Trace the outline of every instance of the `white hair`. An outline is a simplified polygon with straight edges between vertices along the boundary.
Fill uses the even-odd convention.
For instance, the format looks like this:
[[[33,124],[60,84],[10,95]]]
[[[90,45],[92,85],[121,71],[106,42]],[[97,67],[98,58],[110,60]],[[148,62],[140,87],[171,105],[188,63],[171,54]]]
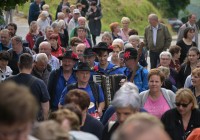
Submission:
[[[119,108],[130,107],[133,109],[139,109],[140,107],[140,102],[139,91],[136,85],[130,82],[125,82],[127,83],[124,83],[122,87],[117,91],[112,102],[113,107],[115,108]]]
[[[124,50],[126,50],[128,48],[133,48],[133,45],[130,43],[126,43],[124,46]]]
[[[44,62],[48,63],[48,58],[46,54],[44,53],[38,53],[36,56],[35,61],[38,62]]]
[[[171,60],[172,58],[172,57],[171,53],[167,51],[164,51],[160,53],[159,57],[160,59],[163,55],[167,55]]]

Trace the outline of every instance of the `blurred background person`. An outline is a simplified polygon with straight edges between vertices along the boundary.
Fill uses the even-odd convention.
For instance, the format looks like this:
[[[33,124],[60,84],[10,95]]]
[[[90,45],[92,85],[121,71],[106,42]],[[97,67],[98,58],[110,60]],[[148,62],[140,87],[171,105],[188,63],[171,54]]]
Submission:
[[[6,51],[0,51],[0,83],[4,81],[4,80],[12,75],[12,69],[8,66],[7,66],[10,59],[10,56],[8,52]]]
[[[122,27],[121,29],[120,27],[120,32],[118,33],[120,37],[121,36],[123,41],[126,42],[128,41],[129,35],[128,34],[130,30],[129,26],[130,22],[130,19],[127,17],[122,17],[121,21]]]
[[[102,42],[106,42],[109,47],[111,45],[113,41],[112,36],[109,32],[104,32],[101,39]]]
[[[41,36],[43,36],[43,34],[40,30],[39,32],[38,25],[38,23],[36,21],[32,21],[30,24],[29,29],[29,31],[26,36],[26,41],[28,42],[30,50],[31,49],[32,50],[37,39]]]
[[[112,38],[113,40],[119,38],[121,39],[122,37],[117,34],[120,32],[120,26],[118,22],[114,22],[109,25],[110,27],[110,29],[112,34]]]
[[[101,20],[102,16],[101,9],[100,10],[98,6],[97,8],[97,4],[96,1],[92,1],[90,4],[90,7],[87,14],[88,24],[92,37],[93,43],[93,45],[96,45],[96,37],[100,35],[101,31]]]
[[[197,47],[191,47],[188,52],[186,61],[182,64],[178,75],[179,79],[178,89],[179,88],[180,88],[184,86],[185,81],[187,77],[188,76],[189,76],[194,68],[196,68],[196,65],[198,61],[200,53]]]
[[[174,69],[175,70],[177,71],[175,72],[179,72],[180,68],[180,63],[179,59],[181,54],[181,48],[179,46],[175,45],[171,46],[170,45],[169,52],[171,53],[172,57],[169,67]]]
[[[181,64],[183,63],[187,55],[188,51],[191,47],[195,46],[197,47],[196,43],[192,40],[195,34],[195,29],[191,27],[187,27],[187,29],[186,27],[184,31],[183,38],[181,40],[176,43],[176,46],[177,44],[180,48],[181,46],[181,54],[179,59]]]

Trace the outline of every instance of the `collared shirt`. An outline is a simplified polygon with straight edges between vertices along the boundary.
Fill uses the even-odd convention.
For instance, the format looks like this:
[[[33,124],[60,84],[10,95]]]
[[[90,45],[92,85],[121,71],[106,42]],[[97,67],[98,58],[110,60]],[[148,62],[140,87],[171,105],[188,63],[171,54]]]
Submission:
[[[56,107],[58,106],[59,100],[61,96],[63,89],[68,85],[76,82],[76,78],[74,74],[75,73],[72,73],[67,82],[65,79],[63,74],[63,70],[61,67],[61,69],[57,83],[54,84],[58,84],[56,86],[55,95],[53,103],[53,106]]]
[[[154,47],[156,46],[157,36],[158,25],[155,27],[152,26],[153,35],[153,39]]]
[[[58,69],[60,66],[59,59],[52,55],[51,54],[49,61],[48,59],[48,64],[52,65],[51,66],[52,70]]]
[[[90,102],[93,102],[95,105],[95,99],[93,95],[92,90],[89,84],[85,87],[87,88],[77,88],[83,90],[87,92],[90,98]],[[68,92],[67,87],[65,87],[62,93],[59,103],[62,105],[64,105],[64,98],[65,96]],[[104,96],[101,86],[99,86],[99,99],[98,103],[104,102]],[[94,113],[96,109],[95,106],[91,108],[87,111],[90,113]]]
[[[10,43],[9,42],[8,46],[4,46],[0,41],[0,51],[5,50],[6,51],[10,49],[11,47],[12,49],[12,44]]]

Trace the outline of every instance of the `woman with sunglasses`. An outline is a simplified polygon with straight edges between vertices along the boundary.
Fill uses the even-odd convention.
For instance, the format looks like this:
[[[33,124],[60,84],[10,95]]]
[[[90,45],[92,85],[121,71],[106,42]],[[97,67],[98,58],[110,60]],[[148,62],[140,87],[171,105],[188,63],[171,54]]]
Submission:
[[[168,111],[164,113],[161,119],[164,125],[166,130],[170,136],[172,140],[186,140],[187,137],[191,132],[194,128],[200,127],[200,111],[198,108],[197,102],[191,90],[190,90],[186,88],[180,88],[176,93],[175,104],[177,107]]]

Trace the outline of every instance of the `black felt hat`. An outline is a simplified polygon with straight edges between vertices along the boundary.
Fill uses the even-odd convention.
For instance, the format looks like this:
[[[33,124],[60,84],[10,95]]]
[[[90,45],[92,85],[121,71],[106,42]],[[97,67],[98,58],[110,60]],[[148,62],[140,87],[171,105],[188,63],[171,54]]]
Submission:
[[[76,54],[71,51],[66,51],[63,55],[58,57],[61,61],[63,58],[67,58],[72,59],[76,61],[78,60],[78,58],[77,54]]]
[[[91,71],[91,69],[88,63],[86,62],[79,62],[76,68],[72,69],[75,71]]]
[[[95,56],[97,54],[91,49],[93,48],[87,48],[84,50],[83,57],[88,56]]]
[[[109,52],[112,52],[113,51],[112,47],[108,46],[107,43],[103,42],[99,42],[96,46],[94,46],[92,50],[96,53],[98,53],[100,49],[101,50],[105,50]]]
[[[127,48],[124,53],[124,58],[125,60],[132,59],[137,59],[138,53],[136,49],[134,48]]]

